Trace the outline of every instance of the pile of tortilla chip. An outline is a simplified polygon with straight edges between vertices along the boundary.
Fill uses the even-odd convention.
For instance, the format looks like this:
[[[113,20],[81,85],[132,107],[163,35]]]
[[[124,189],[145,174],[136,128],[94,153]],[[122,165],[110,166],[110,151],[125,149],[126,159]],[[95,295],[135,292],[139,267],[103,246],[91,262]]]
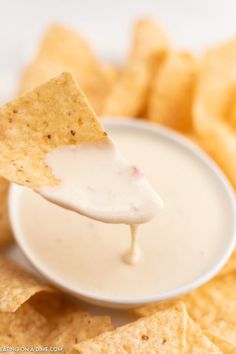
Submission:
[[[70,298],[40,281],[11,260],[0,256],[0,348],[1,352],[7,348],[9,353],[15,353],[18,348],[26,348],[24,352],[30,349],[42,353],[48,349],[68,354],[111,354],[184,353],[227,353],[236,353],[236,289],[235,285],[236,277],[236,253],[234,253],[230,260],[218,276],[205,285],[192,292],[177,299],[149,305],[133,310],[133,315],[140,317],[132,322],[114,329],[109,316],[94,316],[85,311],[82,306]]]
[[[59,24],[52,25],[44,35],[38,49],[36,56],[22,74],[20,82],[19,93],[23,93],[33,88],[64,71],[71,71],[74,75],[98,116],[143,118],[155,123],[163,125],[178,131],[191,139],[209,153],[221,167],[236,188],[236,38],[197,56],[186,51],[176,49],[158,24],[150,19],[140,19],[134,26],[130,50],[124,63],[119,67],[111,63],[103,63],[97,58],[84,38],[74,31]]]
[[[51,26],[45,34],[40,44],[36,56],[22,74],[18,93],[22,94],[58,75],[57,79],[41,87],[53,93],[52,89],[57,88],[58,79],[74,95],[78,95],[74,83],[67,74],[59,75],[63,72],[72,72],[95,111],[100,117],[139,118],[174,129],[202,147],[220,166],[236,189],[236,39],[207,51],[198,57],[191,53],[177,50],[170,42],[163,30],[152,20],[142,19],[135,23],[130,51],[124,64],[119,67],[111,63],[102,63],[96,56],[84,38],[74,31],[59,24]],[[77,302],[39,280],[10,260],[4,257],[2,252],[0,256],[0,353],[4,352],[15,353],[20,347],[22,352],[35,351],[39,353],[52,352],[91,354],[113,354],[184,353],[188,354],[223,353],[236,353],[236,251],[221,272],[211,281],[199,288],[179,298],[145,306],[131,311],[136,321],[114,329],[109,316],[95,316],[88,313]],[[1,177],[0,182],[0,247],[7,244],[13,238],[7,213],[8,182]],[[33,94],[50,104],[50,100],[44,100],[42,88],[38,88],[24,97],[33,102]],[[47,149],[57,144],[46,131],[45,135],[37,137],[44,140]],[[24,168],[25,175],[18,169],[17,182],[29,176],[30,166],[26,164]],[[3,116],[7,118],[11,110],[20,117],[21,113],[9,103]],[[102,136],[101,128],[95,124],[91,134]],[[6,142],[6,159],[11,155],[11,141]],[[66,140],[76,139],[74,130],[70,130]],[[32,182],[27,180],[28,186],[34,186],[37,181],[33,176]],[[16,139],[9,124],[9,138]],[[24,152],[19,149],[19,153],[24,163]],[[6,171],[6,178],[12,175],[13,171]],[[35,129],[25,123],[26,130]],[[91,122],[93,122],[93,112],[89,112]],[[41,174],[49,178],[42,167]],[[14,101],[20,105],[22,97]],[[75,99],[73,108],[78,106]],[[32,107],[28,105],[28,109],[32,112]],[[70,122],[74,118],[70,114]],[[52,121],[50,129],[54,128]]]

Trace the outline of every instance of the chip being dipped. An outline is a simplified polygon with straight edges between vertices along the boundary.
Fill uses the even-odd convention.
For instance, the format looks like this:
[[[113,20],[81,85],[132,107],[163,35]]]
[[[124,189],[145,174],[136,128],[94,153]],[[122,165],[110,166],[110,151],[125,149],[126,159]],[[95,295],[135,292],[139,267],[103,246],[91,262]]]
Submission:
[[[0,126],[0,174],[10,181],[33,188],[51,201],[62,206],[101,221],[112,223],[139,224],[150,220],[161,205],[161,199],[152,188],[137,167],[129,163],[119,152],[107,134],[70,73],[63,74],[0,108],[1,121]]]

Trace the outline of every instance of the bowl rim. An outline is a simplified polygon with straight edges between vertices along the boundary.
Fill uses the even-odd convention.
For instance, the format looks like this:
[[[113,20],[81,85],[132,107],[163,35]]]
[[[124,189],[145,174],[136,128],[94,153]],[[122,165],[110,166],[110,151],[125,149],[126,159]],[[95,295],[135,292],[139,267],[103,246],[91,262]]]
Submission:
[[[203,151],[197,146],[180,134],[169,129],[140,119],[122,118],[115,119],[103,118],[102,121],[105,127],[133,128],[134,127],[145,131],[168,139],[186,149],[203,163],[206,167],[210,169],[213,174],[221,184],[227,196],[230,211],[231,208],[232,227],[231,234],[228,245],[223,252],[222,257],[202,276],[187,284],[171,291],[156,295],[148,296],[121,298],[114,298],[102,295],[83,289],[75,288],[67,284],[56,276],[50,274],[38,260],[34,258],[33,254],[24,242],[23,232],[22,232],[16,221],[17,205],[15,201],[18,197],[20,192],[24,187],[13,184],[10,186],[8,207],[10,220],[15,238],[20,248],[33,267],[39,271],[43,276],[56,286],[69,293],[86,301],[97,305],[111,307],[118,307],[122,308],[142,305],[174,298],[184,294],[204,284],[217,274],[226,262],[233,251],[236,243],[236,203],[235,194],[230,183],[224,174],[212,159]]]

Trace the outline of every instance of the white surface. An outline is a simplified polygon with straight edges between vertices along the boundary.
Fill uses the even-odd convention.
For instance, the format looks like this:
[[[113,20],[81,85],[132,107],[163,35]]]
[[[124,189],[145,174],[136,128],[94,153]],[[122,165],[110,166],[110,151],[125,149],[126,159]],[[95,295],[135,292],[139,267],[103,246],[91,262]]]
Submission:
[[[236,0],[121,0],[117,1],[113,0],[59,0],[43,0],[39,1],[25,0],[0,0],[0,103],[13,96],[20,71],[33,55],[39,39],[48,24],[59,21],[72,26],[86,36],[101,57],[117,62],[125,57],[130,39],[132,24],[136,19],[142,16],[151,16],[164,26],[175,46],[192,49],[198,51],[236,34],[236,23],[235,19],[236,9]]]

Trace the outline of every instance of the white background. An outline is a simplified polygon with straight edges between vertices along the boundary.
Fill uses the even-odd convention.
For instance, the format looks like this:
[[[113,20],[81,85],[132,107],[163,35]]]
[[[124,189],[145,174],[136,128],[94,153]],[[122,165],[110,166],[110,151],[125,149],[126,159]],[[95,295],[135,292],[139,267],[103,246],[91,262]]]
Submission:
[[[7,100],[14,94],[20,71],[33,55],[38,42],[47,25],[53,22],[60,21],[77,29],[87,37],[100,56],[113,61],[120,61],[124,58],[130,38],[130,31],[133,21],[141,16],[151,16],[164,26],[175,45],[184,48],[188,48],[198,51],[212,44],[230,37],[236,34],[236,0],[155,0],[103,0],[99,1],[93,0],[0,0],[0,102]]]

